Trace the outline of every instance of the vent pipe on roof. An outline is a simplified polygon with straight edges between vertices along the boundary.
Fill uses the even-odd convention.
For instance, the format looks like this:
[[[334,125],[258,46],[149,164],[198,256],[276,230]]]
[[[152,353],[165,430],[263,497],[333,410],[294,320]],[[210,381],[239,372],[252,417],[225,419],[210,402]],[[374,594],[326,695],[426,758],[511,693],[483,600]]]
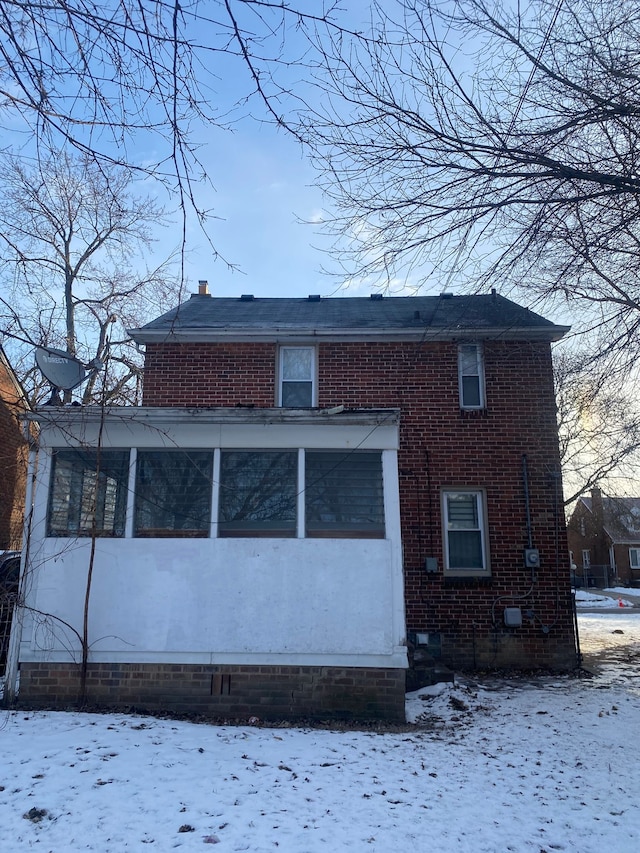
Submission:
[[[208,285],[208,280],[198,280],[198,295],[210,295]]]

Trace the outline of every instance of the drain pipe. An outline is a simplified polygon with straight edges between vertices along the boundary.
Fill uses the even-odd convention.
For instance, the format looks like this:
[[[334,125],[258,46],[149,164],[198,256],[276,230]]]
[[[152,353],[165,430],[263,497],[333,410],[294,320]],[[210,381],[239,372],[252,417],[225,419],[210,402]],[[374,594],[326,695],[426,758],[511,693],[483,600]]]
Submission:
[[[527,536],[528,549],[533,549],[532,530],[529,489],[528,466],[527,457],[524,453],[522,456],[522,471],[525,505]]]

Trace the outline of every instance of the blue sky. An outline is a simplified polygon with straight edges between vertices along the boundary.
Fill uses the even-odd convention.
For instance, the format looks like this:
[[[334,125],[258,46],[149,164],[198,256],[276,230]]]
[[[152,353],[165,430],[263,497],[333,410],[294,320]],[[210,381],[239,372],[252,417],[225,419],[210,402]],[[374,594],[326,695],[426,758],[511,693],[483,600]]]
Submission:
[[[213,244],[222,257],[217,259],[197,227],[190,227],[186,270],[189,280],[208,279],[213,295],[232,296],[241,293],[252,293],[257,296],[303,296],[313,292],[327,295],[336,289],[337,281],[319,271],[331,261],[318,247],[329,246],[331,240],[321,234],[318,224],[310,224],[321,216],[324,205],[322,194],[313,184],[315,176],[298,143],[291,137],[269,125],[247,118],[232,132],[217,131],[201,153],[215,191],[202,187],[202,199],[218,218],[210,220],[209,231]],[[231,270],[225,261],[239,268]]]

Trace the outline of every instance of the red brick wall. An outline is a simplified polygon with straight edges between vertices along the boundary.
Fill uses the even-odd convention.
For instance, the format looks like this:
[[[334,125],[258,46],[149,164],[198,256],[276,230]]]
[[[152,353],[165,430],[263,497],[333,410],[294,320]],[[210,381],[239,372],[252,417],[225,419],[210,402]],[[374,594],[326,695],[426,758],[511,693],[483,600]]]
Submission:
[[[455,666],[569,666],[575,661],[566,533],[562,505],[550,348],[546,343],[489,341],[484,344],[487,402],[485,412],[459,410],[456,342],[396,343],[321,343],[318,347],[318,389],[320,406],[401,407],[400,490],[408,631],[439,633],[443,659]],[[148,344],[143,404],[155,406],[194,406],[275,405],[276,344]],[[481,487],[486,490],[492,576],[487,579],[444,578],[440,488],[452,486]],[[533,585],[530,570],[524,567],[523,550],[528,544],[523,476],[523,453],[527,456],[532,542],[541,552],[541,565]],[[504,628],[503,607],[520,606],[525,616],[523,628]],[[424,569],[425,557],[436,557],[439,572],[428,575]]]
[[[321,718],[404,721],[404,671],[397,669],[376,669],[297,666],[214,666],[171,664],[97,664],[88,667],[86,700],[89,705],[135,709],[141,712],[158,710],[239,719],[255,716],[262,720],[289,718]],[[78,702],[80,694],[80,668],[78,664],[22,663],[19,703],[24,707],[72,707]]]
[[[21,547],[26,478],[27,450],[18,416],[24,410],[25,405],[11,374],[0,353],[0,536],[0,551],[17,549]]]

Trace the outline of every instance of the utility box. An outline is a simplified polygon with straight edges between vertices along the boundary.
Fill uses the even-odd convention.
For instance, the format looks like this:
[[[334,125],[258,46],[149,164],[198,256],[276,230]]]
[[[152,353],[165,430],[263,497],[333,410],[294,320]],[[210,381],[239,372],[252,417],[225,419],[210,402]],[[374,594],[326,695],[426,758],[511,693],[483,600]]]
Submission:
[[[504,609],[504,622],[506,627],[522,627],[522,612],[520,607],[509,607]]]

